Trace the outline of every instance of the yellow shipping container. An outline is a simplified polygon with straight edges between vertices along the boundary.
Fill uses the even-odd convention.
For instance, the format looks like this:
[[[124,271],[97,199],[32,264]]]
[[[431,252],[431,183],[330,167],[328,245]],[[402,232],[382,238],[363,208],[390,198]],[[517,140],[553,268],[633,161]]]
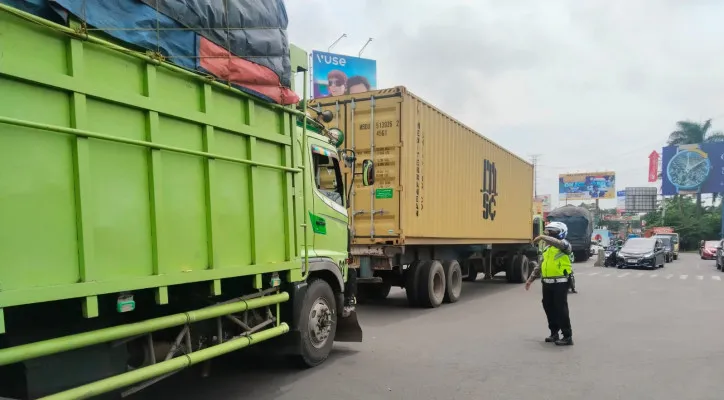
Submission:
[[[310,103],[313,108],[333,111],[335,119],[329,124],[346,132],[345,147],[356,151],[358,172],[363,159],[373,159],[376,170],[376,183],[365,188],[358,182],[350,199],[350,212],[354,222],[352,228],[355,244],[417,245],[428,244],[482,244],[525,243],[531,240],[533,184],[533,166],[400,86],[360,94],[320,99]],[[352,178],[348,169],[346,175],[347,183]]]

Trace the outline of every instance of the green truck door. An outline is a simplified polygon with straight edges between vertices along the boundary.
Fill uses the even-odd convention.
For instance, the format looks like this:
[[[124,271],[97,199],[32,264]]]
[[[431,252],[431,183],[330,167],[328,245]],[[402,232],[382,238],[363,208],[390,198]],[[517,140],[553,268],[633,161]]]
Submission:
[[[336,153],[317,145],[312,145],[312,156],[314,172],[313,193],[313,210],[310,214],[310,221],[314,234],[314,246],[317,256],[328,257],[338,262],[347,258],[348,218],[344,200],[345,194],[339,162]]]

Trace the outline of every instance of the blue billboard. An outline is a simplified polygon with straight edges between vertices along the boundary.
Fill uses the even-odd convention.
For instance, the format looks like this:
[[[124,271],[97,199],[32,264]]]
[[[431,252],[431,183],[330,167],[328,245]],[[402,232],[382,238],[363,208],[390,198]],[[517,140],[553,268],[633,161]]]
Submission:
[[[377,88],[376,75],[376,61],[374,60],[318,51],[312,51],[313,98],[318,98],[366,92]]]
[[[717,193],[724,192],[724,143],[706,143],[663,147],[662,153],[662,195],[706,193]]]

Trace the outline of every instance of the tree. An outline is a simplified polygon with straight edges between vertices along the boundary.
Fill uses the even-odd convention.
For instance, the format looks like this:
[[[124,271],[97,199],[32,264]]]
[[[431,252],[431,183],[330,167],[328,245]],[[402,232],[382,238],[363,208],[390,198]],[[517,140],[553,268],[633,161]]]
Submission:
[[[646,227],[669,226],[679,233],[681,241],[680,244],[682,250],[690,250],[697,249],[700,240],[715,240],[721,237],[721,208],[717,206],[709,206],[700,210],[691,198],[682,196],[670,198],[665,200],[666,204],[665,218],[662,218],[662,208],[647,214],[642,218],[646,221]]]
[[[669,134],[668,145],[681,145],[705,143],[720,142],[724,142],[724,133],[720,132],[709,132],[711,125],[711,118],[701,123],[699,123],[688,120],[676,122],[677,129]],[[701,212],[701,193],[696,193],[696,200],[697,210]],[[714,194],[714,200],[716,200],[717,194]]]

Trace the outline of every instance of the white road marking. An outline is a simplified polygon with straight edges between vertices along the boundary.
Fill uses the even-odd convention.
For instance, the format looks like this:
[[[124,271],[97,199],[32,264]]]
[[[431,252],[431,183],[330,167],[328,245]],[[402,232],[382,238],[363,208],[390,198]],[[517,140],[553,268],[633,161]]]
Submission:
[[[688,275],[680,275],[680,279],[684,280],[688,278]]]
[[[645,274],[641,272],[637,274],[636,277],[641,277]]]
[[[600,274],[600,272],[592,272],[594,273],[590,273],[589,276],[592,276]]]
[[[712,276],[711,278],[714,280],[721,281],[721,277],[719,276]]]
[[[605,277],[609,277],[611,274],[610,273],[608,274],[602,275]]]
[[[658,274],[654,274],[650,275],[650,278],[654,278],[658,276]]]
[[[669,279],[670,279],[675,275],[671,274],[669,275],[668,275],[664,278]]]
[[[699,280],[703,280],[704,277],[702,276],[697,276],[698,281]]]
[[[630,274],[631,273],[623,273],[623,274],[616,276],[619,278],[625,277],[626,276]]]

